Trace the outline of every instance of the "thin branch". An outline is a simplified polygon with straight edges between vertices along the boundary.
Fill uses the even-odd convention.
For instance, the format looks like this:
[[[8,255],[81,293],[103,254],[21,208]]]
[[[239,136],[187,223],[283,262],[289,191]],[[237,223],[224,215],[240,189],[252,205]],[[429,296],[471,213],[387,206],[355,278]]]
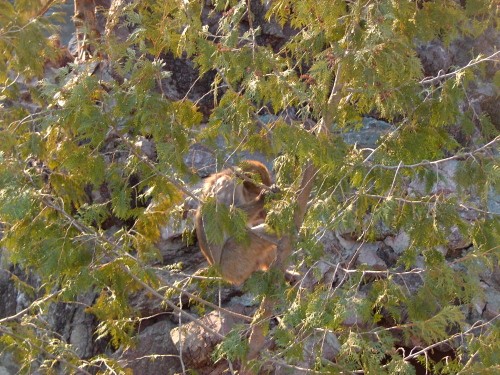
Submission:
[[[294,223],[295,227],[292,233],[284,236],[279,240],[277,248],[277,258],[272,268],[277,269],[283,273],[286,269],[291,252],[294,238],[298,233],[303,223],[305,216],[309,199],[314,183],[317,170],[311,161],[308,161],[303,171],[301,183],[296,199],[297,203],[294,213]],[[258,314],[259,321],[252,327],[252,331],[249,340],[249,351],[247,359],[250,360],[257,358],[262,349],[265,345],[265,334],[276,303],[275,297],[271,296],[265,296],[261,303]],[[340,93],[343,88],[341,63],[337,68],[335,79],[325,110],[322,117],[318,123],[316,129],[318,133],[327,132],[328,126],[333,120],[341,97]],[[245,374],[251,372],[244,365],[241,373]]]
[[[390,170],[406,169],[410,169],[425,166],[435,166],[435,165],[453,160],[462,160],[468,157],[472,157],[476,154],[492,146],[500,140],[500,136],[496,136],[494,139],[482,146],[474,150],[468,152],[464,152],[458,153],[450,157],[442,159],[432,161],[424,160],[418,163],[412,164],[404,164],[400,163],[397,165],[391,165],[393,166],[379,164],[373,165],[372,168],[378,168]]]
[[[122,265],[121,268],[123,270],[133,279],[142,286],[149,292],[153,295],[160,299],[164,302],[174,311],[189,319],[191,321],[206,331],[220,339],[224,339],[224,336],[214,330],[208,326],[202,323],[199,318],[183,310],[162,295],[156,290],[143,281],[132,272],[128,266]]]
[[[30,347],[33,347],[44,353],[53,360],[63,363],[70,367],[78,373],[81,373],[87,375],[92,375],[91,373],[85,370],[81,366],[77,366],[65,359],[46,350],[43,346],[35,344],[34,340],[30,340],[29,343]],[[26,337],[21,336],[2,326],[0,326],[0,333],[13,337],[20,341],[24,342],[26,341]]]
[[[56,1],[57,0],[48,0],[46,4],[38,11],[36,15],[31,21],[32,21],[39,18],[45,14]]]
[[[129,140],[124,137],[117,131],[116,132],[120,140],[121,140],[128,146],[133,155],[137,157],[140,161],[147,165],[154,173],[163,177],[170,183],[180,190],[185,194],[193,199],[197,202],[201,202],[200,198],[188,189],[180,182],[173,178],[162,173],[157,169],[156,165],[151,162],[145,155],[140,154],[137,150],[135,145]]]
[[[451,341],[458,337],[465,336],[463,335],[471,334],[475,330],[487,326],[491,324],[500,317],[500,314],[498,314],[487,322],[478,321],[471,326],[468,330],[464,332],[460,332],[449,337],[448,338],[428,346],[414,353],[412,353],[402,359],[405,361],[407,361],[427,352],[432,349],[443,344]],[[475,324],[481,322],[481,324]]]
[[[164,288],[169,288],[173,289],[178,292],[187,296],[192,299],[216,310],[243,320],[250,322],[254,319],[251,317],[237,313],[219,306],[203,299],[183,289],[170,284],[166,282],[163,278],[159,277],[164,287],[158,290],[158,291]]]
[[[62,293],[62,291],[59,291],[52,293],[42,298],[32,302],[29,306],[15,314],[10,316],[5,317],[1,319],[0,320],[0,324],[13,320],[15,320],[21,317],[27,313],[32,309],[49,300],[57,296]]]
[[[392,200],[403,203],[408,204],[431,204],[436,205],[440,198],[443,198],[439,194],[435,194],[431,196],[425,196],[418,200],[399,197],[378,195],[376,194],[370,194],[358,192],[352,196],[360,196],[382,200]],[[467,206],[463,204],[458,204],[459,207],[466,210],[470,210],[478,212],[483,214],[499,216],[500,213],[491,211],[483,210],[475,207]]]
[[[452,72],[434,77],[429,78],[425,78],[418,83],[425,85],[431,84],[435,82],[455,76],[462,71],[467,69],[473,66],[477,65],[486,61],[498,61],[494,59],[496,56],[500,54],[500,51],[498,51],[487,57],[480,59],[476,61],[470,61],[467,65]]]
[[[200,322],[199,318],[190,314],[178,307],[173,303],[162,295],[156,290],[140,279],[126,266],[121,265],[121,268],[131,277],[151,293],[160,299],[176,312],[183,315],[208,332],[219,338],[225,338],[221,334],[213,330],[206,325]],[[97,240],[112,246],[116,254],[120,256],[120,246],[98,233],[80,223],[70,215],[63,209],[44,197],[42,200],[44,204],[62,214],[74,228],[86,235],[92,235]],[[242,315],[225,310],[229,314],[234,315],[236,314],[238,318],[248,319]],[[138,263],[137,259],[127,252],[124,252],[125,255]],[[197,300],[203,301],[201,298]]]

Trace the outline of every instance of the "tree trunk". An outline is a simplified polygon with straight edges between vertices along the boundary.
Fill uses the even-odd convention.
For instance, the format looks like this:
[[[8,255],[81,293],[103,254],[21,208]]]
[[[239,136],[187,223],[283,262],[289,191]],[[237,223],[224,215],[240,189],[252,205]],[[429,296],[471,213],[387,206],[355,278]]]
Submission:
[[[249,352],[247,360],[252,360],[257,358],[260,352],[265,347],[265,333],[268,329],[269,321],[273,314],[274,307],[276,303],[275,299],[269,296],[265,296],[255,316],[259,316],[259,320],[253,325],[249,340]],[[316,167],[309,161],[306,165],[303,171],[301,185],[297,197],[297,205],[294,214],[294,221],[295,227],[294,236],[297,235],[304,220],[307,208],[307,204],[314,184],[314,180],[317,173]],[[333,121],[340,101],[343,84],[341,76],[342,73],[340,63],[336,71],[335,80],[327,103],[322,117],[316,127],[317,133],[328,132],[328,127]],[[291,253],[294,240],[292,235],[287,235],[279,240],[277,251],[277,259],[274,266],[284,273],[287,267],[288,262],[288,258]],[[242,374],[246,375],[251,373],[246,365],[242,365]]]

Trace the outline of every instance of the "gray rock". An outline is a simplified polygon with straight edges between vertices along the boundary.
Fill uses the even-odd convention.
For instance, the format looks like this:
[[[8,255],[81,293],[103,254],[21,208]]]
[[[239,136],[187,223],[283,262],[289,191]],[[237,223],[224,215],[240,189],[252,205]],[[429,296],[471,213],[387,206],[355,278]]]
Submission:
[[[487,286],[492,287],[497,290],[500,290],[500,266],[498,263],[493,265],[492,267],[488,266],[484,261],[476,260],[474,266],[475,269],[479,270],[478,276],[480,280],[486,284]]]
[[[458,250],[466,248],[470,246],[472,242],[469,238],[465,238],[456,226],[453,226],[448,236],[447,237],[447,248],[450,250]]]
[[[437,180],[431,187],[430,191],[427,191],[426,186],[426,182],[420,179],[413,180],[409,185],[408,191],[410,196],[430,194],[438,194],[447,195],[456,193],[457,187],[455,180],[455,173],[456,173],[459,161],[455,160],[451,160],[437,164],[437,167],[433,167],[433,172],[436,174]]]
[[[18,374],[19,372],[19,367],[16,363],[12,354],[13,353],[7,352],[3,352],[1,353],[0,354],[0,375],[11,375]]]
[[[442,74],[446,73],[451,66],[451,60],[450,53],[443,47],[442,42],[437,40],[435,41],[429,42],[421,45],[417,47],[417,54],[421,61],[425,76],[437,76],[441,72]]]
[[[338,339],[334,333],[330,331],[316,331],[305,339],[303,350],[304,352],[304,361],[299,362],[299,366],[305,368],[312,368],[318,358],[324,359],[333,362],[340,351],[341,345]]]
[[[216,159],[214,153],[206,147],[199,144],[194,144],[196,145],[191,146],[188,152],[184,158],[184,162],[188,168],[196,171],[202,177],[208,176],[216,171]]]
[[[76,353],[80,358],[90,358],[95,353],[94,346],[94,330],[97,324],[93,315],[86,313],[84,306],[78,306],[73,316],[70,329],[69,338],[69,343],[73,346]],[[93,302],[95,296],[90,294],[79,300],[85,304],[90,306]]]
[[[335,267],[332,263],[319,260],[311,267],[307,269],[304,273],[304,277],[300,280],[299,284],[301,288],[312,289],[316,285],[320,283],[331,284],[333,283],[335,274]]]
[[[489,320],[495,318],[500,312],[500,292],[492,288],[487,288],[485,291],[485,295],[486,305],[483,314],[484,318]]]
[[[376,254],[380,247],[380,243],[365,243],[367,244],[362,244],[360,250],[358,254],[357,263],[359,265],[363,265],[367,266],[370,270],[374,270],[379,271],[387,270],[387,264]]]
[[[490,189],[488,196],[487,207],[488,211],[497,215],[500,215],[500,194],[496,193],[493,189]]]
[[[396,236],[391,236],[387,237],[384,239],[384,243],[388,246],[393,249],[396,254],[400,255],[409,247],[410,243],[410,238],[408,234],[404,231],[400,231]]]
[[[471,300],[472,316],[476,320],[481,318],[483,313],[486,306],[486,301],[484,296],[483,295],[479,296],[480,295],[476,296]]]
[[[126,368],[133,370],[133,374],[161,374],[172,375],[182,370],[177,350],[170,337],[170,332],[173,327],[173,323],[166,321],[160,321],[146,328],[136,337],[138,343],[135,347],[124,350],[119,350],[112,355],[119,360],[120,364]]]
[[[349,327],[354,326],[359,326],[363,324],[363,321],[360,314],[358,312],[356,308],[358,306],[348,305],[346,308],[345,318],[342,324]],[[367,293],[363,291],[358,291],[355,296],[354,299],[358,301],[359,301],[363,300],[367,298]]]
[[[10,269],[0,269],[0,318],[2,318],[16,314],[17,306],[16,300],[17,292],[14,284],[11,279]]]
[[[173,342],[179,351],[183,353],[183,358],[186,365],[190,367],[199,368],[211,364],[211,355],[215,346],[222,340],[193,322],[172,329],[170,333]],[[200,322],[214,331],[224,336],[229,333],[233,326],[238,323],[242,323],[242,321],[235,317],[221,312],[213,311],[200,318]],[[239,310],[234,306],[231,310],[239,312],[243,311],[243,307]]]
[[[356,251],[359,244],[356,240],[352,239],[349,235],[343,235],[338,232],[335,233],[335,234],[341,249],[342,254],[346,255],[347,256],[351,256]]]
[[[93,334],[97,324],[95,317],[85,311],[86,307],[92,305],[96,297],[96,293],[89,293],[77,297],[77,303],[70,304],[66,303],[55,303],[50,306],[47,315],[47,320],[53,330],[60,334],[62,338],[72,345],[79,357],[84,358],[88,358],[94,355],[98,350],[98,346],[94,340]]]
[[[342,134],[342,137],[346,143],[351,144],[357,144],[358,148],[375,148],[379,139],[396,128],[394,126],[384,121],[378,120],[370,117],[366,117],[362,119],[362,125],[361,129],[353,130],[348,131]]]
[[[424,282],[423,273],[404,273],[402,274],[398,274],[394,275],[393,280],[396,284],[400,285],[406,292],[409,295],[415,295],[422,286],[423,286]]]
[[[148,139],[142,136],[138,137],[134,144],[136,148],[140,149],[142,154],[143,155],[144,155],[149,159],[154,161],[156,158],[156,148],[154,142],[154,141]]]
[[[170,308],[166,307],[161,299],[153,295],[146,290],[141,290],[130,294],[129,299],[130,306],[143,317],[152,316],[159,314],[163,314],[167,311],[171,311]],[[170,265],[177,263],[181,264],[182,271],[187,274],[192,274],[198,269],[207,264],[199,249],[194,247],[182,247],[177,252],[179,256],[176,258],[164,258],[163,264]],[[166,269],[156,269],[155,272],[163,286],[173,285],[184,279],[185,276],[180,275],[178,271]],[[197,287],[194,283],[184,288],[187,292],[195,293]],[[181,297],[182,304],[189,304],[189,297],[184,294]],[[179,301],[179,297],[177,295],[174,300]],[[176,252],[172,250],[172,255]]]

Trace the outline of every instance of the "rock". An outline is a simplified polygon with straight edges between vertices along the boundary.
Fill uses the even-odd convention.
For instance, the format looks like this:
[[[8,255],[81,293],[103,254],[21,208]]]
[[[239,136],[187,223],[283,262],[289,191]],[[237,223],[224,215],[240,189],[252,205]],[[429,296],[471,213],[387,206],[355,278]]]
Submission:
[[[478,261],[478,263],[474,266],[480,269],[479,277],[481,281],[483,281],[487,285],[496,289],[496,290],[500,290],[500,265],[497,263],[491,268],[483,262]]]
[[[77,297],[77,303],[70,304],[61,302],[52,304],[49,309],[47,316],[47,321],[55,332],[59,333],[63,339],[72,345],[75,352],[80,358],[90,358],[100,349],[99,346],[94,340],[93,334],[97,324],[95,316],[84,311],[86,307],[92,305],[96,297],[96,293],[89,293]]]
[[[250,293],[246,293],[240,296],[236,296],[231,299],[231,303],[235,305],[240,305],[244,307],[253,308],[259,305],[259,301],[256,297],[256,296]]]
[[[453,226],[450,231],[449,235],[447,237],[447,243],[446,245],[448,249],[453,251],[456,250],[460,250],[469,247],[472,243],[470,239],[469,238],[465,238],[456,226]]]
[[[342,254],[344,258],[348,258],[352,256],[357,249],[359,245],[359,243],[348,235],[343,235],[338,232],[335,233],[335,234],[339,244],[341,253]]]
[[[0,375],[12,375],[19,374],[19,367],[15,361],[15,359],[12,353],[4,351],[4,352],[0,353]]]
[[[345,318],[342,324],[349,327],[355,326],[359,326],[363,325],[363,321],[360,315],[357,311],[357,306],[359,302],[355,302],[363,300],[367,298],[367,293],[363,291],[358,291],[353,299],[353,303],[349,304],[346,308]]]
[[[10,270],[8,266],[7,269],[0,269],[0,318],[2,318],[16,314],[17,306],[16,300],[17,302],[17,291],[14,284],[11,279]],[[4,249],[0,249],[1,252]]]
[[[171,218],[168,223],[160,228],[162,242],[158,245],[170,247],[169,241],[176,242],[178,237],[183,235],[182,234],[186,231],[194,230],[194,216],[199,203],[199,202],[188,195],[182,203],[178,204],[175,210],[176,211],[175,217]],[[192,186],[188,189],[197,197],[201,197],[202,194],[203,180]],[[186,242],[183,246],[187,246]]]
[[[129,299],[130,306],[143,317],[152,316],[157,314],[161,314],[172,310],[165,306],[162,300],[143,289],[130,294]],[[192,247],[187,248],[185,247],[178,250],[179,257],[164,261],[163,265],[171,265],[175,263],[179,263],[183,271],[188,274],[192,274],[198,269],[207,264],[203,256],[198,248]],[[180,275],[178,271],[165,268],[155,269],[156,275],[163,286],[173,285],[183,279],[185,279],[185,276]],[[196,293],[197,284],[193,283],[183,289],[189,292]],[[189,305],[189,297],[183,293],[181,300],[181,304]],[[177,296],[171,299],[177,303],[179,300],[178,293]]]
[[[339,246],[340,248],[339,240],[337,237],[337,233],[331,230],[327,229],[323,229],[318,239],[322,246],[325,254],[331,256],[334,254],[339,256]]]
[[[433,171],[436,175],[438,180],[434,183],[428,192],[426,186],[426,181],[420,179],[416,179],[410,182],[408,189],[409,196],[419,196],[429,194],[441,194],[446,196],[451,194],[455,194],[457,190],[457,186],[455,180],[455,174],[460,161],[454,160],[450,160],[445,162],[439,163],[437,168],[433,166]]]
[[[328,262],[322,260],[318,260],[312,267],[308,268],[306,266],[306,272],[304,272],[304,277],[299,281],[298,281],[301,288],[311,289],[316,285],[321,282],[330,285],[333,283],[334,274],[335,269],[334,265]]]
[[[142,155],[145,155],[148,159],[152,161],[156,160],[156,149],[155,145],[153,141],[141,136],[134,143],[135,147],[141,150]]]
[[[395,275],[392,279],[394,283],[400,285],[406,293],[408,295],[416,295],[418,291],[424,284],[424,276],[423,278],[424,273],[418,273],[416,269],[414,268],[415,273],[404,273]],[[423,257],[419,257],[422,259],[416,261],[423,262]]]
[[[313,368],[318,358],[324,359],[333,362],[340,351],[341,345],[338,339],[334,333],[330,331],[316,331],[305,339],[303,350],[304,354],[304,360],[298,363],[299,367],[308,368]]]
[[[396,253],[393,249],[387,246],[384,242],[380,242],[381,246],[377,252],[378,257],[384,261],[388,268],[391,268],[396,267],[398,261],[400,257],[400,255]]]
[[[90,358],[95,352],[94,348],[95,344],[93,334],[97,323],[94,316],[85,312],[85,305],[89,306],[93,303],[95,296],[94,294],[88,294],[82,298],[78,298],[78,301],[82,303],[82,305],[78,305],[72,319],[69,336],[69,342],[73,347],[77,355],[82,358]]]
[[[146,328],[137,335],[137,345],[133,348],[123,350],[119,350],[112,355],[117,358],[122,366],[132,370],[134,374],[161,374],[172,375],[182,371],[181,364],[179,359],[177,350],[170,337],[170,332],[174,324],[168,321],[160,321]]]
[[[435,250],[438,252],[444,257],[446,258],[446,257],[448,253],[448,249],[443,246],[437,246],[436,245]]]
[[[223,340],[193,322],[191,322],[171,330],[170,334],[173,342],[179,351],[183,353],[183,358],[185,363],[188,367],[199,368],[211,364],[211,355],[216,345]],[[243,322],[236,317],[216,311],[212,311],[198,320],[203,324],[223,336],[229,333],[233,326]],[[231,309],[235,312],[235,306]],[[238,312],[243,311],[241,308]]]
[[[396,236],[389,236],[384,239],[384,243],[388,246],[393,249],[396,254],[400,255],[409,247],[410,243],[410,238],[408,234],[404,231],[400,231]]]
[[[486,305],[486,301],[482,298],[478,296],[475,296],[471,301],[472,313],[472,317],[478,319],[482,316],[484,309]]]
[[[417,54],[421,61],[425,76],[436,76],[441,73],[445,75],[451,66],[451,59],[450,54],[443,46],[441,41],[436,40],[428,43],[423,44],[417,47]]]
[[[387,266],[385,262],[376,254],[379,249],[379,243],[366,243],[362,244],[357,258],[357,265],[365,265],[368,269],[373,270],[380,271],[387,270]]]
[[[205,177],[215,172],[216,170],[216,161],[214,153],[206,147],[199,144],[194,144],[196,145],[191,146],[188,152],[184,158],[184,162],[187,167],[197,172],[201,177]]]
[[[384,121],[379,120],[369,117],[364,117],[362,120],[362,126],[360,129],[352,130],[346,132],[342,134],[342,137],[346,143],[351,144],[357,144],[358,148],[375,148],[379,139],[396,127]]]
[[[500,194],[495,193],[493,189],[494,188],[490,189],[488,196],[487,205],[487,207],[488,211],[497,215],[500,215]]]
[[[500,312],[500,292],[492,288],[487,288],[485,291],[485,295],[486,305],[483,314],[484,319],[490,320],[498,316]]]

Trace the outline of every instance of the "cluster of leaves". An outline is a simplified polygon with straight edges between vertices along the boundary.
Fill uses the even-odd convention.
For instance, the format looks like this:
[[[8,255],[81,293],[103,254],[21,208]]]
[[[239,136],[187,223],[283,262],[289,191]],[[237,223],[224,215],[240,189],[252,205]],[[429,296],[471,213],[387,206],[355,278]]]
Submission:
[[[197,179],[183,161],[191,146],[200,143],[213,148],[222,136],[226,150],[213,150],[223,166],[229,152],[259,151],[273,161],[280,195],[268,203],[268,222],[280,233],[287,233],[293,225],[293,212],[303,166],[310,160],[317,168],[316,183],[296,249],[297,268],[311,266],[321,254],[317,241],[323,231],[348,230],[363,242],[377,239],[379,225],[385,225],[394,233],[403,230],[410,234],[411,246],[399,260],[398,268],[364,290],[366,270],[348,272],[341,283],[304,290],[288,287],[279,292],[281,317],[273,333],[278,348],[268,360],[280,359],[291,365],[301,363],[305,339],[318,330],[336,333],[342,345],[335,363],[318,359],[314,365],[316,371],[361,371],[373,373],[414,373],[408,361],[416,358],[396,350],[396,339],[426,345],[453,339],[458,331],[471,343],[447,363],[426,364],[445,374],[479,367],[466,356],[481,358],[484,368],[498,366],[498,322],[484,334],[465,332],[465,316],[458,304],[467,305],[478,292],[478,265],[498,263],[499,221],[485,212],[488,194],[499,189],[498,161],[485,154],[463,153],[447,127],[457,123],[469,134],[472,119],[488,130],[488,119],[459,109],[468,86],[482,71],[473,67],[426,86],[415,46],[439,37],[445,44],[458,36],[475,36],[494,24],[495,1],[467,1],[465,7],[454,1],[274,1],[269,4],[267,18],[296,31],[278,50],[257,41],[261,29],[252,27],[252,1],[214,1],[212,11],[220,16],[215,34],[203,25],[201,1],[142,1],[114,13],[109,25],[124,21],[133,31],[124,42],[115,40],[111,32],[98,47],[119,79],[105,79],[89,71],[91,65],[83,64],[59,69],[56,79],[27,84],[24,79],[42,75],[52,47],[47,37],[53,29],[52,19],[22,1],[0,3],[0,71],[2,111],[0,115],[0,221],[2,225],[2,245],[12,262],[37,274],[45,285],[37,294],[60,289],[57,299],[68,302],[87,290],[103,291],[89,311],[99,318],[98,336],[111,336],[113,346],[128,345],[138,318],[128,306],[128,294],[146,285],[160,286],[148,262],[158,256],[155,245],[162,226],[175,216],[188,183]],[[35,319],[39,309],[31,309],[25,319],[0,322],[2,345],[18,349],[27,373],[40,360],[45,368],[60,365],[69,372],[94,366],[109,374],[118,364],[102,357],[80,360],[68,345],[42,329],[43,321]],[[169,76],[162,59],[171,56],[191,58],[201,74],[215,72],[212,88],[216,103],[207,120],[191,100],[167,98],[159,88]],[[340,133],[360,126],[362,116],[372,112],[399,125],[375,150],[361,150],[343,143]],[[444,196],[431,190],[438,178],[435,164],[423,162],[451,156],[464,160],[457,173],[458,193]],[[458,267],[451,267],[436,249],[446,244],[446,234],[454,226],[474,247],[459,263],[470,271],[465,277]],[[216,217],[206,235],[217,244],[221,226],[238,234],[244,221],[239,213],[218,211],[208,201],[203,214]],[[232,360],[245,358],[246,344],[240,332],[232,333],[215,355]],[[400,273],[415,267],[423,257],[422,286],[414,294],[396,282]],[[295,107],[299,121],[286,122],[279,118],[265,125],[257,119],[261,113],[277,114]],[[259,295],[276,293],[261,284],[268,282],[258,274],[247,286]],[[459,213],[464,204],[479,212],[474,226],[464,222]],[[409,198],[407,186],[409,180],[428,181],[426,189]],[[33,112],[19,99],[24,89],[42,109]],[[156,157],[147,157],[138,143],[140,139],[154,143]],[[324,123],[325,130],[318,134],[302,124],[311,119]],[[333,81],[341,83],[338,105],[330,106]],[[360,324],[346,327],[345,317],[355,314]],[[477,141],[491,141],[487,131]]]

